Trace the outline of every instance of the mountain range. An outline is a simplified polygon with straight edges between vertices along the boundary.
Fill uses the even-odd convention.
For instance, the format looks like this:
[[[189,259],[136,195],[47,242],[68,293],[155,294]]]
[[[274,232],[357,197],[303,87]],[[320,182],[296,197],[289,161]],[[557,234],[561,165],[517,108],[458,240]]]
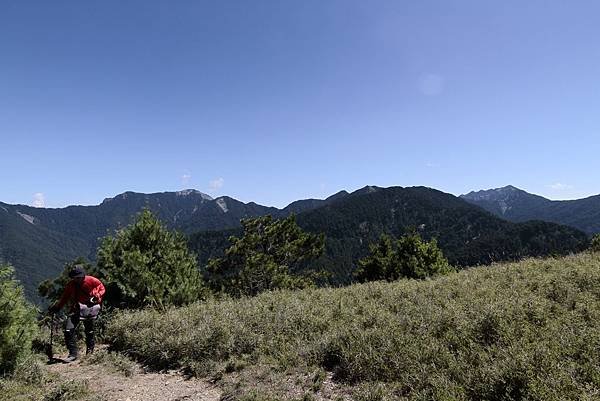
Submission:
[[[332,284],[345,284],[350,281],[358,259],[368,254],[368,244],[376,241],[383,232],[397,237],[409,231],[416,230],[425,239],[436,238],[440,247],[452,265],[459,266],[486,264],[496,261],[516,259],[527,256],[537,256],[575,252],[584,248],[587,243],[587,236],[579,230],[558,224],[539,221],[512,223],[500,218],[453,195],[425,187],[398,187],[382,188],[370,186],[338,198],[334,202],[311,209],[297,215],[297,222],[305,230],[315,233],[326,233],[326,254],[315,264],[332,273]],[[191,236],[189,243],[199,256],[200,264],[204,264],[210,257],[219,256],[227,245],[227,236],[240,234],[235,230],[226,230],[222,232],[200,232]]]
[[[189,234],[200,231],[223,230],[239,227],[241,218],[257,217],[269,214],[277,218],[323,206],[349,193],[342,191],[324,200],[310,199],[297,201],[282,209],[259,205],[253,202],[245,203],[226,196],[214,199],[208,195],[192,189],[182,191],[147,194],[128,192],[104,200],[99,206],[70,206],[63,208],[38,208],[25,205],[13,205],[0,202],[0,262],[10,263],[15,267],[17,276],[24,286],[28,296],[34,298],[38,283],[59,273],[67,262],[81,255],[93,261],[101,238],[133,222],[137,213],[148,207],[167,227]]]
[[[556,201],[532,194],[510,185],[505,187],[468,193],[461,198],[498,216],[513,222],[521,222],[531,220],[541,220],[570,226],[590,234],[600,233],[600,195],[592,196],[583,199]]]
[[[65,263],[80,255],[93,260],[100,239],[131,223],[142,209],[148,208],[171,229],[179,230],[188,236],[190,246],[198,255],[201,268],[210,256],[219,255],[227,245],[228,235],[239,233],[240,219],[268,215],[280,218],[295,214],[299,225],[307,231],[327,234],[326,253],[313,267],[330,271],[332,284],[341,284],[350,281],[357,260],[368,252],[368,244],[375,241],[383,231],[398,236],[410,230],[418,230],[424,238],[437,238],[440,246],[452,264],[460,266],[488,263],[497,260],[517,259],[521,257],[575,252],[587,246],[588,237],[580,230],[562,225],[540,221],[512,223],[482,209],[482,205],[474,205],[473,193],[461,198],[426,187],[397,187],[383,188],[368,186],[351,193],[342,191],[325,199],[310,199],[295,201],[283,209],[242,202],[226,196],[214,198],[195,190],[147,194],[128,192],[104,200],[99,206],[71,206],[63,208],[36,208],[24,205],[13,205],[0,202],[0,260],[13,264],[29,298],[35,299],[35,289],[41,280],[58,275]]]

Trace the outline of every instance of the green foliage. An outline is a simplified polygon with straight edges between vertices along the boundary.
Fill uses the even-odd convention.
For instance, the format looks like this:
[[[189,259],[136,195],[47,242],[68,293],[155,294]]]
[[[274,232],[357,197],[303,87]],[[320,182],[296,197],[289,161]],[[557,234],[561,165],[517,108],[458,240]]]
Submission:
[[[37,328],[35,317],[36,312],[34,308],[27,303],[23,295],[23,290],[19,284],[14,278],[14,272],[12,267],[6,265],[0,266],[0,376],[11,373],[22,359],[29,355],[31,351],[32,340],[36,334]]]
[[[43,400],[44,394],[43,386],[47,384],[48,378],[46,370],[40,361],[31,356],[24,359],[17,364],[11,375],[0,378],[0,400],[7,401]]]
[[[592,252],[600,252],[600,234],[596,234],[592,239],[590,248]]]
[[[162,313],[150,310],[120,314],[111,326],[110,340],[116,349],[124,350],[154,367],[188,367],[197,361],[211,361],[214,374],[231,360],[251,361],[237,376],[260,365],[270,367],[262,380],[247,381],[249,387],[283,369],[307,377],[320,367],[334,375],[335,385],[356,388],[363,399],[441,400],[596,400],[600,378],[600,257],[585,252],[580,255],[557,259],[530,259],[517,263],[475,268],[429,280],[400,280],[393,282],[374,282],[335,289],[307,289],[300,291],[274,291],[243,299],[211,300]],[[275,399],[289,399],[288,393],[282,393]],[[385,385],[368,386],[376,381]],[[284,374],[282,382],[291,382]]]
[[[207,269],[210,285],[215,291],[228,293],[233,296],[253,296],[265,290],[303,288],[309,286],[313,283],[312,279],[306,275],[296,274],[310,261],[320,256],[324,248],[324,236],[308,234],[300,229],[293,215],[285,219],[275,220],[270,216],[242,220],[243,234],[241,238],[232,236],[230,240],[231,246],[225,250],[223,257],[210,260]]]
[[[359,261],[359,269],[357,269],[356,276],[360,282],[379,280],[393,281],[402,278],[422,279],[433,276],[447,274],[453,270],[439,248],[435,239],[428,242],[422,240],[417,233],[402,236],[398,241],[393,241],[389,235],[383,234],[377,243],[370,245],[371,254]]]
[[[144,210],[132,225],[118,232],[115,237],[108,236],[103,239],[98,251],[98,267],[105,275],[108,286],[108,291],[113,290],[112,298],[107,296],[106,301],[116,306],[130,308],[140,308],[146,306],[151,306],[163,309],[170,305],[182,305],[196,301],[206,296],[207,291],[197,267],[195,256],[188,250],[185,238],[180,233],[168,231],[149,210]]]

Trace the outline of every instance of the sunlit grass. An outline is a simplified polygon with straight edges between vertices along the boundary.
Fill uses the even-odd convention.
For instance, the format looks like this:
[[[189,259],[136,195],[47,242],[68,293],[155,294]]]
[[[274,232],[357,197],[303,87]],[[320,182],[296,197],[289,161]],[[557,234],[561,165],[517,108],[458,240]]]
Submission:
[[[13,374],[6,377],[0,378],[0,401],[102,401],[90,393],[87,382],[83,380],[66,380],[54,373],[49,372],[46,366],[44,366],[42,357],[38,355],[29,358],[21,362]]]
[[[600,396],[600,256],[582,254],[558,259],[531,259],[520,262],[475,268],[428,281],[379,282],[334,289],[316,289],[272,292],[241,300],[215,300],[161,313],[149,310],[120,314],[112,324],[107,335],[113,346],[157,368],[182,367],[200,376],[220,376],[258,366],[269,366],[274,372],[323,370],[333,373],[336,383],[356,390],[356,396],[362,399],[453,400],[542,400],[595,399]]]

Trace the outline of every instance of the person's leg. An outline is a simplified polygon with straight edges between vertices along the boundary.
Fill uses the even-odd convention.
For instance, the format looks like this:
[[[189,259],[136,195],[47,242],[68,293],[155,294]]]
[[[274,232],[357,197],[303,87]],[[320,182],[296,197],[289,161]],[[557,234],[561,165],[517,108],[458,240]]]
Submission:
[[[86,340],[86,354],[90,354],[93,353],[95,344],[95,335],[94,330],[95,320],[93,319],[85,319],[83,323],[84,324],[84,328]]]
[[[79,323],[79,313],[68,315],[67,319],[64,333],[66,346],[69,352],[69,354],[66,360],[68,362],[74,361],[78,356],[77,338],[76,331],[77,327]]]

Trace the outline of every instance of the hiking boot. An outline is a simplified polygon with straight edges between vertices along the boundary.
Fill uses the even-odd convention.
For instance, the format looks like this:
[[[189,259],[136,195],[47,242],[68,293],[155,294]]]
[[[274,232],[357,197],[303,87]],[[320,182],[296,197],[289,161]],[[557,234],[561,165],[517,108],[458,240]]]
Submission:
[[[71,363],[75,361],[76,359],[77,361],[77,356],[75,355],[69,355],[68,357],[64,359],[64,362],[67,363]]]
[[[86,338],[86,355],[92,354],[94,351],[95,345],[95,341],[94,332],[92,329],[91,331],[87,331],[85,332]]]
[[[66,360],[67,362],[71,362],[78,358],[78,351],[76,334],[71,330],[65,330],[64,334],[65,336],[65,343],[67,348],[69,352],[69,355]]]

